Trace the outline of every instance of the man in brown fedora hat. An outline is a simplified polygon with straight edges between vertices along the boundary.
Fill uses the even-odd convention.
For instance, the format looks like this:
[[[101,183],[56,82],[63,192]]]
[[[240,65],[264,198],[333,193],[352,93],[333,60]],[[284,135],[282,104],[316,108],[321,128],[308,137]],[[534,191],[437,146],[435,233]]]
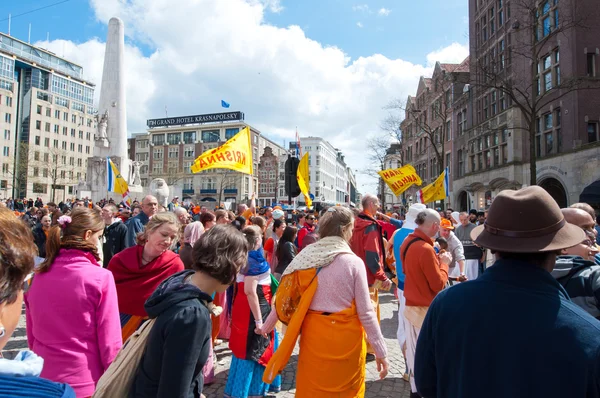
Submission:
[[[422,397],[473,398],[515,397],[572,398],[600,397],[600,322],[572,302],[564,288],[550,275],[560,250],[582,243],[586,234],[577,226],[567,223],[557,204],[545,190],[536,185],[516,191],[502,191],[492,203],[486,223],[478,227],[471,233],[475,243],[494,251],[497,262],[476,280],[459,284],[440,293],[432,303],[422,326],[415,357],[415,379],[417,388]]]

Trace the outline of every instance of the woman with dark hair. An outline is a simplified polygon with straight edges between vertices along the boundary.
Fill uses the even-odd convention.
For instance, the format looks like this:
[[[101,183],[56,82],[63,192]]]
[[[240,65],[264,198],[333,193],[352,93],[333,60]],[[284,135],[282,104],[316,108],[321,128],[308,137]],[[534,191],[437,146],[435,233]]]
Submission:
[[[34,258],[36,251],[31,231],[27,225],[15,216],[10,209],[0,206],[0,350],[4,348],[17,327],[22,308],[24,291],[29,287],[34,266]],[[14,360],[0,358],[0,396],[24,397],[75,398],[75,394],[72,388],[65,384],[55,383],[39,377],[45,361],[30,350],[25,350],[18,353]]]
[[[286,223],[281,219],[277,219],[273,221],[272,227],[273,236],[267,239],[264,245],[264,249],[266,256],[266,258],[270,265],[273,272],[276,267],[277,263],[276,253],[278,242],[286,228]]]
[[[137,245],[128,248],[120,252],[113,257],[108,265],[108,270],[112,272],[114,276],[117,290],[123,341],[127,339],[140,325],[147,316],[144,304],[160,283],[172,275],[183,270],[184,266],[179,256],[171,250],[177,240],[179,232],[179,223],[174,213],[165,212],[154,215],[146,225],[143,232],[137,236]]]
[[[187,270],[173,275],[161,283],[144,305],[149,317],[156,320],[148,337],[145,350],[135,376],[130,395],[137,397],[201,397],[203,385],[202,371],[210,352],[211,328],[210,312],[207,307],[215,293],[225,291],[235,280],[237,274],[247,259],[247,243],[242,233],[229,225],[219,225],[210,229],[195,244],[193,250],[193,270]]]
[[[115,283],[111,273],[99,265],[98,242],[106,226],[99,212],[83,207],[77,207],[67,216],[58,217],[57,224],[49,230],[46,248],[46,259],[38,268],[30,289],[25,297],[28,346],[44,359],[45,367],[41,374],[44,378],[70,384],[78,396],[87,397],[93,395],[96,383],[112,362],[122,345]]]
[[[294,243],[297,235],[297,228],[293,226],[287,226],[284,231],[277,245],[276,255],[278,260],[277,266],[275,269],[274,275],[277,280],[280,280],[282,275],[287,267],[295,257],[297,254],[297,248]]]
[[[231,398],[262,397],[269,391],[276,392],[280,389],[280,379],[275,381],[270,385],[262,382],[264,369],[275,349],[275,341],[276,337],[273,332],[264,335],[257,332],[271,311],[271,303],[274,293],[272,283],[270,267],[263,255],[262,244],[262,231],[256,226],[249,226],[242,231],[246,237],[249,250],[246,266],[242,269],[237,277],[236,292],[232,307],[231,334],[229,346],[233,354],[225,390],[225,397]]]
[[[205,231],[207,231],[215,225],[216,225],[216,218],[214,213],[207,211],[205,212],[200,214],[200,218],[199,219],[202,224],[203,224]]]

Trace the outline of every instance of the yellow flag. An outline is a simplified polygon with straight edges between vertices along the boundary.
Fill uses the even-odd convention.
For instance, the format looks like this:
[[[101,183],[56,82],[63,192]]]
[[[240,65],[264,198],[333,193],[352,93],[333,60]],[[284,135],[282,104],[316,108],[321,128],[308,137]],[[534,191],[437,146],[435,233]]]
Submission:
[[[191,172],[196,173],[206,170],[218,168],[229,169],[252,175],[253,173],[253,166],[251,137],[250,128],[246,127],[219,147],[205,152],[198,156],[191,167]]]
[[[377,172],[392,191],[396,197],[401,194],[414,184],[419,186],[422,185],[422,181],[413,166],[409,164],[396,169],[389,169]]]
[[[309,154],[305,153],[300,162],[298,166],[297,173],[297,177],[298,185],[305,198],[305,202],[307,207],[312,207],[312,201],[309,196],[310,188],[310,180],[309,173],[308,158]]]
[[[417,201],[424,204],[433,202],[437,200],[442,200],[446,198],[449,194],[449,182],[448,169],[446,168],[435,181],[417,192]]]

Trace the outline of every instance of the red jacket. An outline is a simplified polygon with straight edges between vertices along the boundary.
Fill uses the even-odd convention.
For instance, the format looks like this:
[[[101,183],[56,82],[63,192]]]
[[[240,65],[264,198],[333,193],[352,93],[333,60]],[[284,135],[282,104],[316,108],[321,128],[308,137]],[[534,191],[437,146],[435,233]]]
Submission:
[[[298,250],[300,251],[305,247],[304,242],[304,238],[310,233],[314,232],[315,230],[315,226],[310,226],[309,224],[305,223],[303,227],[298,231],[297,239],[298,245]]]
[[[352,251],[364,261],[367,272],[367,277],[369,286],[373,285],[376,280],[386,281],[387,277],[384,271],[385,259],[384,246],[381,227],[377,221],[362,211],[355,220],[354,230],[350,244]]]

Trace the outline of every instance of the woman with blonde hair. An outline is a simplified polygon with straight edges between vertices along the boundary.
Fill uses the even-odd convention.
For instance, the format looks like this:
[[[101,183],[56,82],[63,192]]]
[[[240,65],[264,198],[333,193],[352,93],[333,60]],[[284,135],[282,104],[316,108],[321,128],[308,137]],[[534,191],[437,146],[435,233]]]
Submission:
[[[178,255],[170,250],[177,241],[179,232],[179,223],[174,213],[164,212],[154,215],[146,225],[144,231],[137,236],[137,245],[124,250],[114,256],[108,265],[108,270],[112,272],[116,283],[123,340],[124,341],[135,331],[147,316],[144,304],[160,283],[171,275],[184,270],[184,265]]]
[[[46,259],[39,267],[25,298],[28,346],[44,359],[44,369],[40,375],[53,381],[70,384],[78,397],[88,397],[94,394],[96,383],[112,362],[122,345],[115,282],[111,273],[100,266],[97,245],[105,225],[100,213],[85,207],[76,207],[70,214],[58,217],[58,224],[50,229],[46,246]]]
[[[288,326],[284,339],[267,366],[262,380],[268,384],[282,371],[291,356],[300,332],[301,334],[296,381],[296,397],[363,397],[365,392],[365,368],[366,348],[364,333],[375,351],[378,371],[383,379],[388,373],[387,350],[369,294],[365,264],[351,250],[348,243],[352,235],[354,223],[352,212],[343,206],[330,207],[321,218],[319,224],[320,240],[303,249],[285,269],[277,293],[275,308],[259,332],[268,333],[273,329],[278,318]]]

